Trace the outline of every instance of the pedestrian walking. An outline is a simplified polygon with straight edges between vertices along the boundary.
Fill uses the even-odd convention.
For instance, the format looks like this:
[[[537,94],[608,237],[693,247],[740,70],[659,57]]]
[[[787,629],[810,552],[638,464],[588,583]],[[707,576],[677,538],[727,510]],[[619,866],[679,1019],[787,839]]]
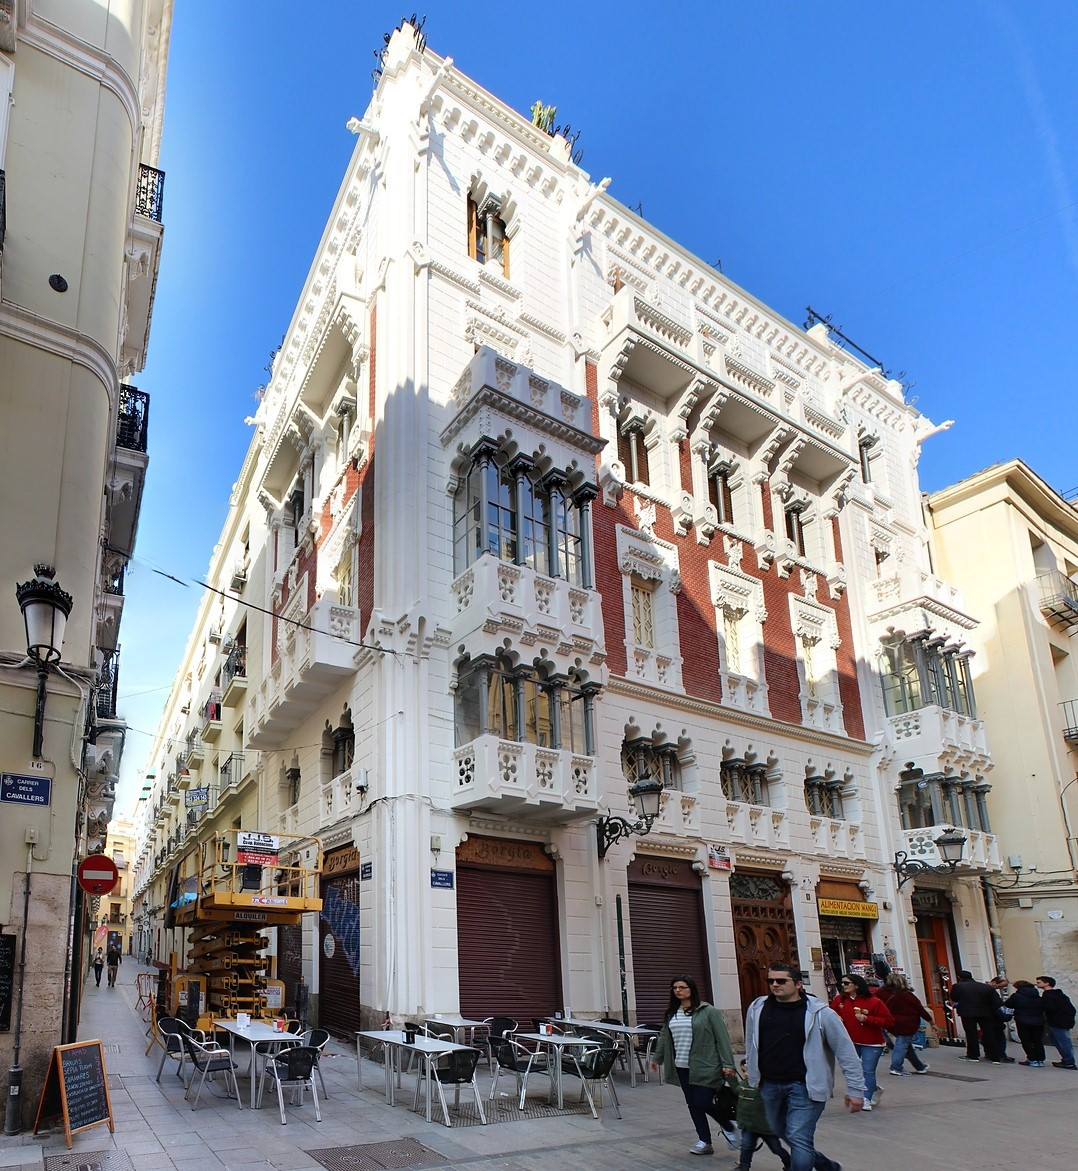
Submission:
[[[986,1057],[995,1064],[1004,1064],[1003,1039],[1003,1021],[999,1014],[1002,1003],[998,994],[988,983],[974,980],[971,971],[961,970],[957,981],[951,987],[950,998],[963,1025],[966,1037],[966,1053],[962,1060],[980,1061],[980,1045],[978,1029],[982,1035]]]
[[[864,1078],[858,1055],[840,1017],[822,1001],[804,990],[799,969],[788,963],[771,963],[767,976],[769,993],[751,1002],[746,1017],[746,1057],[749,1085],[760,1086],[771,1128],[790,1146],[790,1171],[841,1171],[841,1165],[814,1148],[816,1125],[834,1088],[834,1063],[840,1064],[846,1085],[845,1106],[851,1112],[861,1112],[864,1099]]]
[[[1075,1027],[1076,1017],[1075,1006],[1063,991],[1058,989],[1054,977],[1041,975],[1037,978],[1036,985],[1041,991],[1041,995],[1049,1038],[1063,1060],[1053,1063],[1053,1067],[1072,1070],[1076,1068],[1074,1050],[1070,1032]]]
[[[118,970],[118,966],[122,961],[122,957],[119,946],[114,943],[109,946],[106,956],[106,964],[108,969],[107,986],[110,988],[115,987]]]
[[[1027,1059],[1018,1063],[1021,1065],[1036,1068],[1043,1068],[1047,1061],[1044,1047],[1045,1013],[1039,990],[1033,983],[1025,980],[1016,980],[1014,984],[1015,992],[1005,1001],[1005,1006],[1013,1010],[1015,1024],[1019,1039]]]
[[[672,979],[670,999],[654,1054],[653,1067],[663,1064],[666,1081],[680,1083],[698,1138],[690,1153],[697,1155],[713,1154],[709,1117],[718,1122],[724,1137],[731,1148],[737,1148],[738,1136],[732,1118],[723,1116],[715,1104],[716,1090],[728,1084],[733,1088],[736,1076],[732,1046],[726,1026],[719,1011],[700,997],[695,981],[690,976],[679,976]]]
[[[93,961],[93,965],[96,981],[96,986],[100,987],[101,980],[104,966],[104,956],[101,948],[98,948]]]
[[[904,975],[893,972],[886,977],[885,988],[888,994],[885,1002],[894,1020],[893,1030],[894,1046],[891,1056],[889,1073],[894,1076],[909,1076],[903,1065],[908,1060],[917,1074],[925,1074],[929,1068],[928,1064],[922,1061],[913,1045],[914,1036],[919,1031],[921,1020],[932,1021],[932,1016],[913,991]]]
[[[865,1086],[865,1094],[862,1110],[870,1111],[879,1104],[883,1094],[876,1081],[876,1070],[885,1045],[884,1030],[893,1028],[893,1016],[885,1003],[873,995],[864,977],[849,973],[840,978],[840,991],[830,1006],[841,1019],[847,1030],[861,1061]]]

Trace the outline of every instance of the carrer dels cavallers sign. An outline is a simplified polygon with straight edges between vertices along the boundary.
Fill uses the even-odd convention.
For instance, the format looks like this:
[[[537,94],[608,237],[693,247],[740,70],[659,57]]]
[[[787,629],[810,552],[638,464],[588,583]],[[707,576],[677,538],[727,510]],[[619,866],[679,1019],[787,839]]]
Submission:
[[[818,914],[833,917],[848,917],[877,920],[879,916],[878,905],[873,902],[850,900],[820,898],[817,902]]]

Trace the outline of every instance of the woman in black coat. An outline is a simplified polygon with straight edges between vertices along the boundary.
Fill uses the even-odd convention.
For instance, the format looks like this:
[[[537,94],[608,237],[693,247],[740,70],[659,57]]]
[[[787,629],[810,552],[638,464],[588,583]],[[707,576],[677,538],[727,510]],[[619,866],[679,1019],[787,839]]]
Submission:
[[[1041,1068],[1045,1066],[1046,1055],[1043,1042],[1045,1026],[1045,1013],[1039,990],[1030,981],[1018,980],[1014,982],[1015,992],[1006,1000],[1005,1005],[1014,1011],[1014,1020],[1020,1041],[1027,1059],[1018,1064],[1030,1067]]]

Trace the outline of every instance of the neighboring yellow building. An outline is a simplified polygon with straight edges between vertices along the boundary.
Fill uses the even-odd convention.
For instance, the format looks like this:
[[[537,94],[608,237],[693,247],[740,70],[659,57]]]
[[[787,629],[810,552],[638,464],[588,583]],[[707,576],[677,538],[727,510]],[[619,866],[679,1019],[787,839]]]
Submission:
[[[0,1007],[0,1066],[12,1069],[6,1091],[8,1133],[32,1122],[52,1046],[75,1039],[80,991],[94,925],[92,903],[72,883],[73,860],[104,850],[126,730],[116,708],[124,573],[134,547],[146,469],[149,394],[129,383],[144,366],[162,241],[163,176],[158,163],[172,0],[122,0],[105,4],[74,0],[0,2],[0,500],[0,561],[7,599],[0,607],[0,845],[0,903],[3,932],[0,960],[12,975],[11,994]],[[70,612],[63,637],[38,644],[56,647],[59,660],[43,673],[29,653],[22,613],[28,582],[31,594],[52,589]]]
[[[1016,459],[989,468],[928,498],[927,506],[936,571],[962,589],[971,611],[982,619],[968,637],[976,653],[972,661],[977,698],[995,758],[994,786],[987,801],[1006,867],[1003,876],[993,879],[988,895],[995,900],[1002,951],[1012,979],[1052,974],[1073,998],[1078,984],[1078,651],[1072,639],[1078,628],[1078,509]]]
[[[98,901],[93,949],[100,947],[104,949],[116,942],[125,957],[133,953],[134,923],[132,908],[133,863],[135,847],[134,827],[129,819],[117,818],[110,823],[105,852],[115,863],[119,872],[119,882],[112,892]]]

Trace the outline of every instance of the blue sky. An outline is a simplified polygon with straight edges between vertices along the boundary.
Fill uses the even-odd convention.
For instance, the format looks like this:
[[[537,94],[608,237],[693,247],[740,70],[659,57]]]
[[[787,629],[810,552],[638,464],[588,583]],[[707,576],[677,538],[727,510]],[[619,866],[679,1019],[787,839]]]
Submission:
[[[1071,347],[1078,334],[1078,111],[1074,80],[1078,27],[1073,0],[916,0],[886,4],[834,0],[825,7],[778,1],[586,5],[555,0],[517,10],[440,0],[426,9],[427,43],[494,94],[523,113],[540,98],[576,129],[591,178],[612,177],[610,193],[799,325],[810,304],[896,375],[904,371],[917,407],[937,422],[954,418],[954,427],[926,442],[920,466],[923,488],[936,490],[995,462],[1020,456],[1059,491],[1078,486],[1070,424],[1075,395]],[[127,579],[119,707],[131,726],[117,811],[133,807],[154,729],[186,641],[200,595],[152,573],[152,565],[186,580],[204,575],[251,434],[246,424],[272,352],[282,340],[355,141],[344,125],[369,104],[375,51],[403,14],[400,6],[362,0],[215,0],[179,0],[172,30],[161,166],[165,171],[165,239],[146,369],[133,381],[151,394],[150,466],[134,563]]]

